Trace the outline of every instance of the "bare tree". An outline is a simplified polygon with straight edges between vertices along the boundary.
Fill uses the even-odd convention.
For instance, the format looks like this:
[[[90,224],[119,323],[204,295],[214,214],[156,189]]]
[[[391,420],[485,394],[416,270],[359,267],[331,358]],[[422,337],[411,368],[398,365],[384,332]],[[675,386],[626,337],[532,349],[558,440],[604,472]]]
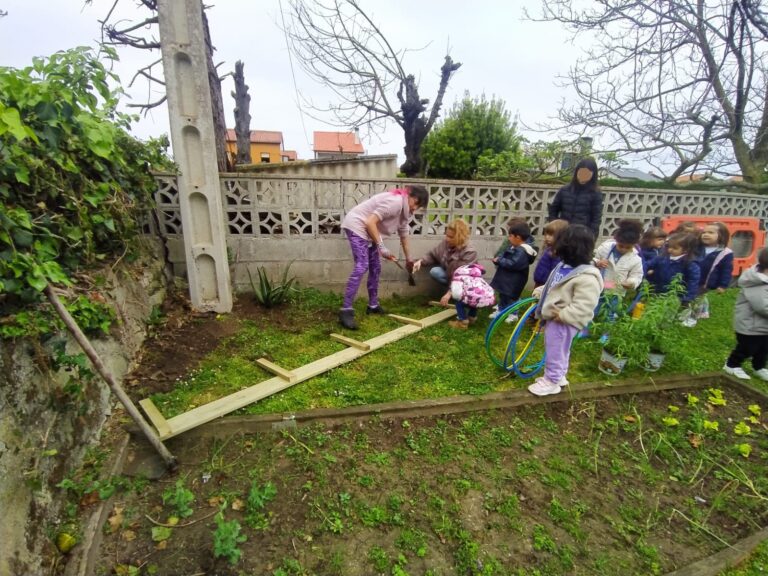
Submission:
[[[593,43],[570,70],[566,83],[575,89],[579,103],[560,107],[558,128],[567,127],[600,136],[601,148],[624,154],[639,153],[663,172],[668,172],[668,182],[687,172],[700,171],[717,175],[741,174],[747,187],[757,189],[768,187],[762,183],[768,163],[768,111],[766,107],[768,28],[758,0],[596,0],[576,9],[570,0],[543,0],[543,15],[533,20],[561,22],[575,35],[590,34]]]
[[[235,101],[234,115],[235,117],[235,130],[237,147],[236,164],[249,164],[252,162],[250,150],[250,126],[251,116],[249,112],[251,96],[248,93],[249,88],[245,83],[242,60],[235,63],[235,71],[233,77],[235,85],[235,90],[231,94]]]
[[[113,21],[116,8],[121,0],[113,0],[112,6],[101,23],[104,43],[119,46],[126,46],[144,50],[160,50],[157,8],[157,0],[138,0],[134,2],[139,8],[144,7],[144,16],[140,16],[128,22],[121,20]],[[221,83],[213,57],[214,48],[211,40],[207,16],[203,10],[203,24],[209,85],[212,108],[218,169],[222,172],[228,170],[230,165],[226,150],[226,123],[223,104]],[[129,83],[130,88],[138,78],[143,78],[150,83],[165,86],[165,82],[154,72],[156,66],[160,65],[163,59],[159,58],[148,65],[138,70]],[[135,107],[145,112],[166,102],[166,95],[154,101],[137,104],[128,104],[129,107]],[[85,0],[87,5],[94,0]]]
[[[415,75],[406,73],[402,64],[407,51],[394,49],[380,29],[362,9],[357,0],[329,0],[322,2],[311,0],[290,0],[291,18],[286,30],[290,39],[292,51],[308,74],[331,89],[339,99],[337,103],[325,108],[314,106],[314,110],[333,113],[338,124],[345,127],[379,126],[388,120],[394,120],[404,131],[406,159],[400,170],[408,176],[413,176],[421,170],[421,145],[437,119],[450,78],[462,64],[454,62],[447,54],[440,70],[440,82],[436,96],[430,110],[428,100],[420,97]]]

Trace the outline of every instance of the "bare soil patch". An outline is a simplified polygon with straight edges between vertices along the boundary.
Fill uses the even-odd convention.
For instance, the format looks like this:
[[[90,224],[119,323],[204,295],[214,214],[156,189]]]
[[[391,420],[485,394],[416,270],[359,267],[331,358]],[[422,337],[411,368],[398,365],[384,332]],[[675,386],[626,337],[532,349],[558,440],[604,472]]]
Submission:
[[[182,464],[178,475],[117,495],[106,530],[97,574],[260,574],[271,575],[338,574],[523,575],[665,574],[713,553],[759,529],[768,519],[768,482],[764,474],[768,445],[763,415],[768,405],[731,388],[671,391],[596,400],[558,403],[451,416],[398,419],[373,418],[334,426],[316,426],[188,442],[181,436],[168,443]],[[246,538],[222,545],[223,528]],[[179,512],[178,495],[187,494],[189,517]],[[224,547],[230,554],[215,558],[217,533],[220,555]]]

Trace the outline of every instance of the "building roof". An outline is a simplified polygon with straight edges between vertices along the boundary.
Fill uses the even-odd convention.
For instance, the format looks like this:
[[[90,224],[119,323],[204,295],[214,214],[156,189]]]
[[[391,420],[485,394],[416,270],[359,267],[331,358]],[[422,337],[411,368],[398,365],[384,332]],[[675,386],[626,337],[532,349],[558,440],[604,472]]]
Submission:
[[[365,151],[357,136],[354,132],[337,132],[313,131],[314,145],[313,149],[315,152],[359,154],[363,154]]]
[[[645,181],[658,181],[662,180],[658,176],[639,170],[631,168],[624,168],[619,167],[615,168],[605,168],[605,173],[620,179],[631,179]]]
[[[250,135],[250,142],[253,143],[277,144],[282,146],[283,142],[283,137],[282,132],[278,131],[256,130],[251,130]],[[235,129],[227,129],[227,141],[235,142],[236,139]]]
[[[282,150],[281,155],[285,157],[290,161],[296,161],[297,159],[297,152],[294,150]]]

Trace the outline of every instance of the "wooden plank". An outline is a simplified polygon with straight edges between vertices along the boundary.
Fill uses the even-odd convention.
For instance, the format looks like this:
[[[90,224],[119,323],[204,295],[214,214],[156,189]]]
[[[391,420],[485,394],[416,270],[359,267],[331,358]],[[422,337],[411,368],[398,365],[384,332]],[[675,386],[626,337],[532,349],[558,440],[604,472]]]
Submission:
[[[140,401],[139,403],[145,414],[157,431],[161,439],[171,433],[171,429],[166,419],[165,419],[149,397]]]
[[[256,364],[270,372],[289,382],[294,383],[296,382],[296,375],[292,372],[281,367],[264,358],[260,358],[256,360]]]
[[[768,528],[764,528],[758,532],[739,541],[721,551],[668,574],[665,576],[716,576],[725,570],[733,567],[747,559],[762,542],[768,539]]]
[[[283,390],[293,385],[304,381],[356,359],[388,344],[420,331],[422,327],[409,324],[363,342],[371,348],[367,351],[351,347],[292,370],[297,379],[292,383],[278,377],[267,380],[214,401],[167,420],[170,431],[168,435],[161,435],[162,440],[179,434]],[[427,317],[420,321],[423,327],[431,326],[455,315],[455,311],[451,309],[442,311]]]
[[[333,340],[360,350],[366,351],[370,351],[370,345],[364,342],[347,337],[340,334],[335,333],[331,333],[329,337]]]
[[[398,321],[406,324],[410,324],[422,328],[424,327],[422,321],[420,320],[410,318],[393,314],[388,314],[389,317]]]

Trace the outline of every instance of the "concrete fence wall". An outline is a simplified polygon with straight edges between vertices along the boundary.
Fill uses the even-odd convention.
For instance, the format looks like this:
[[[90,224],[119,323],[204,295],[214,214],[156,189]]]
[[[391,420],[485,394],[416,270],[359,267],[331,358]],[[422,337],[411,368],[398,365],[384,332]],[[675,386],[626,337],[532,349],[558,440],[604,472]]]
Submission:
[[[351,270],[352,262],[347,242],[339,226],[347,211],[376,193],[410,183],[425,184],[431,192],[428,210],[412,219],[410,240],[414,256],[424,254],[442,238],[447,223],[456,218],[466,219],[472,230],[472,242],[480,254],[481,263],[492,273],[491,259],[505,235],[504,224],[511,216],[520,216],[528,221],[535,236],[540,239],[548,208],[558,186],[536,184],[394,179],[347,180],[342,178],[304,178],[239,174],[221,174],[220,182],[228,233],[228,247],[235,291],[251,291],[247,269],[254,274],[261,265],[274,277],[291,262],[291,275],[296,276],[302,285],[341,291]],[[760,218],[764,224],[768,221],[768,196],[716,192],[604,188],[604,207],[601,235],[609,238],[619,219],[628,217],[639,218],[649,225],[668,215],[747,216]],[[165,238],[176,272],[183,275],[185,266],[178,193],[175,175],[158,175],[156,218],[146,224],[146,233],[158,233]],[[417,276],[417,287],[408,287],[404,273],[393,264],[384,263],[381,286],[382,294],[409,294],[430,287],[431,283],[424,272]],[[397,238],[390,238],[386,243],[402,259]]]

